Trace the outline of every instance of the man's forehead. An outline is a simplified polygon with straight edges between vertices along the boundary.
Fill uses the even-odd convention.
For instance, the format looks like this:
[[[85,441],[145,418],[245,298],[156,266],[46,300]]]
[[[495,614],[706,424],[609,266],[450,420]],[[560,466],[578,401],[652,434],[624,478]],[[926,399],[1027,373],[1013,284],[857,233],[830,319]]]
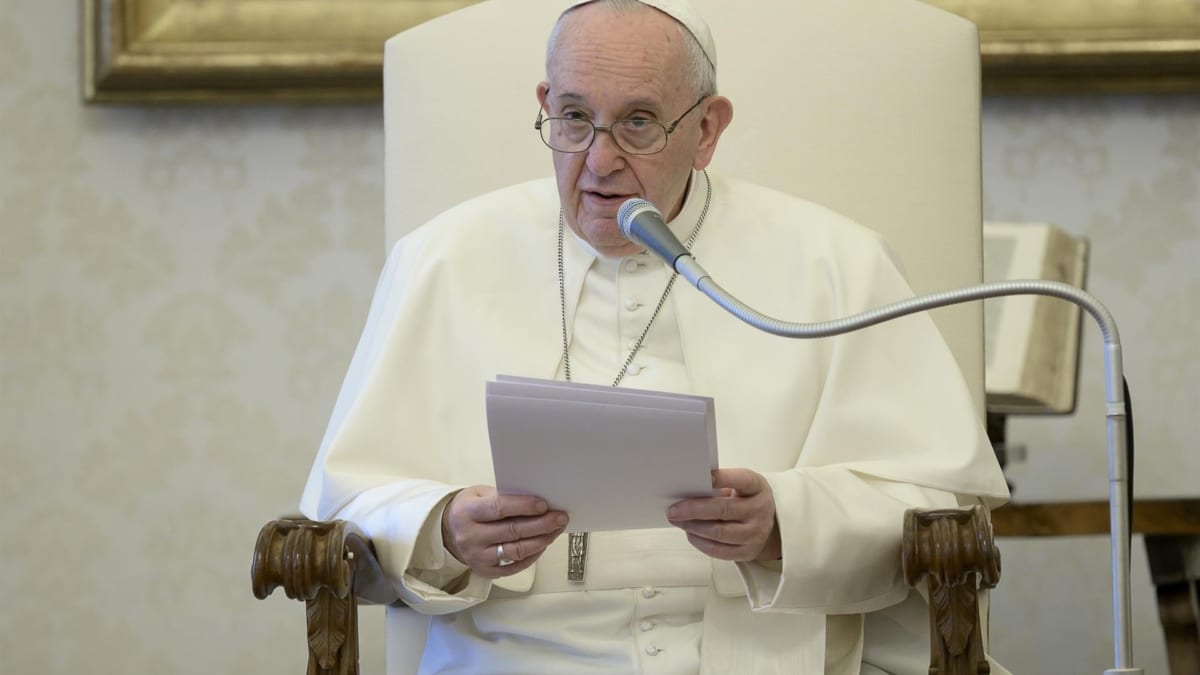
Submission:
[[[658,97],[639,94],[634,94],[626,97],[619,97],[621,106],[625,108],[638,108],[650,110],[659,110],[665,103]],[[592,101],[584,94],[568,89],[556,92],[552,87],[547,93],[548,97],[554,100],[561,105],[578,105],[589,107],[593,105]]]
[[[666,17],[654,22],[637,22],[633,26],[615,16],[578,17],[560,37],[547,68],[550,99],[560,105],[573,103],[614,112],[616,108],[626,108],[639,102],[652,104],[644,107],[656,109],[669,104],[687,88],[687,78],[682,76],[684,67],[683,54],[678,47],[678,39],[664,41],[664,29],[673,33],[676,29]]]
[[[642,4],[655,9],[669,16],[683,26],[696,40],[715,71],[717,64],[716,46],[707,23],[689,0],[636,0]],[[565,14],[579,7],[593,3],[598,0],[574,0],[571,5],[564,13]]]

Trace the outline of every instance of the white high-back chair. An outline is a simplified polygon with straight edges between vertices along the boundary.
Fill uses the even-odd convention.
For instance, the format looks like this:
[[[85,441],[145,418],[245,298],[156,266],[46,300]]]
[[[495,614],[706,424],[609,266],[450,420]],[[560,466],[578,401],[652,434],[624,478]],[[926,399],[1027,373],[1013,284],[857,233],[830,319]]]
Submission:
[[[718,48],[718,90],[734,102],[734,119],[719,146],[711,168],[824,204],[881,233],[892,245],[917,293],[977,283],[982,277],[979,44],[974,24],[917,0],[740,0],[694,0],[710,24]],[[545,40],[567,0],[488,0],[404,31],[387,42],[385,62],[386,227],[387,245],[447,208],[488,191],[552,173],[551,156],[532,127],[538,109],[534,87],[544,78]],[[961,365],[983,415],[982,307],[975,303],[936,311],[934,317]]]
[[[978,283],[982,276],[979,44],[975,25],[917,0],[740,0],[694,0],[710,24],[718,49],[718,88],[734,103],[734,121],[721,141],[711,168],[824,204],[878,231],[891,243],[917,293]],[[567,0],[487,0],[403,32],[387,42],[385,62],[386,228],[388,245],[443,210],[488,191],[552,173],[551,156],[532,127],[538,108],[534,88],[545,76],[545,40]],[[983,411],[982,308],[978,303],[940,310],[934,315]],[[388,644],[389,674],[414,672],[424,632],[415,613],[391,609],[388,624],[405,624],[410,644]]]

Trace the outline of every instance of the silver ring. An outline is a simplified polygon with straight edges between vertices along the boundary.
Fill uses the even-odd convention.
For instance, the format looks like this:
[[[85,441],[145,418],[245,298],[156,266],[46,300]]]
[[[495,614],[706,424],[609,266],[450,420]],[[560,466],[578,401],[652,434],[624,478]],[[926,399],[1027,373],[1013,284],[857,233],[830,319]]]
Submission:
[[[496,564],[501,567],[513,564],[514,561],[505,557],[504,550],[504,544],[501,543],[496,545],[496,556],[497,560]]]

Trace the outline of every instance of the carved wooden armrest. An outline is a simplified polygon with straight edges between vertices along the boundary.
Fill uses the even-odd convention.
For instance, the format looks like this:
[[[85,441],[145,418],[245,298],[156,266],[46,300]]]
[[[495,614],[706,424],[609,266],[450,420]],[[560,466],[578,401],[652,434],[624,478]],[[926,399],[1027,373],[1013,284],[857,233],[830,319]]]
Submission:
[[[905,580],[912,587],[927,578],[930,598],[931,660],[930,675],[978,675],[990,673],[990,667],[985,657],[980,628],[978,601],[978,588],[993,588],[999,581],[1001,565],[999,552],[995,546],[989,513],[983,506],[974,506],[968,509],[910,510],[905,513],[902,559]]]
[[[317,522],[301,518],[284,518],[266,524],[260,532],[254,554],[251,573],[254,595],[263,600],[281,585],[288,598],[306,601],[309,657],[308,675],[358,675],[357,603],[360,597],[370,603],[387,604],[396,602],[398,598],[382,571],[371,543],[355,525],[346,521]]]

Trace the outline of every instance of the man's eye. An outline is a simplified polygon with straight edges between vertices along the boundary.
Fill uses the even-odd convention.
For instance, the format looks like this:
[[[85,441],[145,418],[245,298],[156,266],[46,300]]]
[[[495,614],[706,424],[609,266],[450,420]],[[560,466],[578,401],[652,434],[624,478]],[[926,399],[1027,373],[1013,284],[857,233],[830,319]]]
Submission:
[[[582,121],[587,119],[582,113],[578,111],[571,110],[569,111],[565,111],[560,115],[562,118],[575,121],[576,120]]]
[[[625,123],[632,128],[637,129],[645,128],[654,124],[653,120],[645,118],[630,118],[625,120]]]

